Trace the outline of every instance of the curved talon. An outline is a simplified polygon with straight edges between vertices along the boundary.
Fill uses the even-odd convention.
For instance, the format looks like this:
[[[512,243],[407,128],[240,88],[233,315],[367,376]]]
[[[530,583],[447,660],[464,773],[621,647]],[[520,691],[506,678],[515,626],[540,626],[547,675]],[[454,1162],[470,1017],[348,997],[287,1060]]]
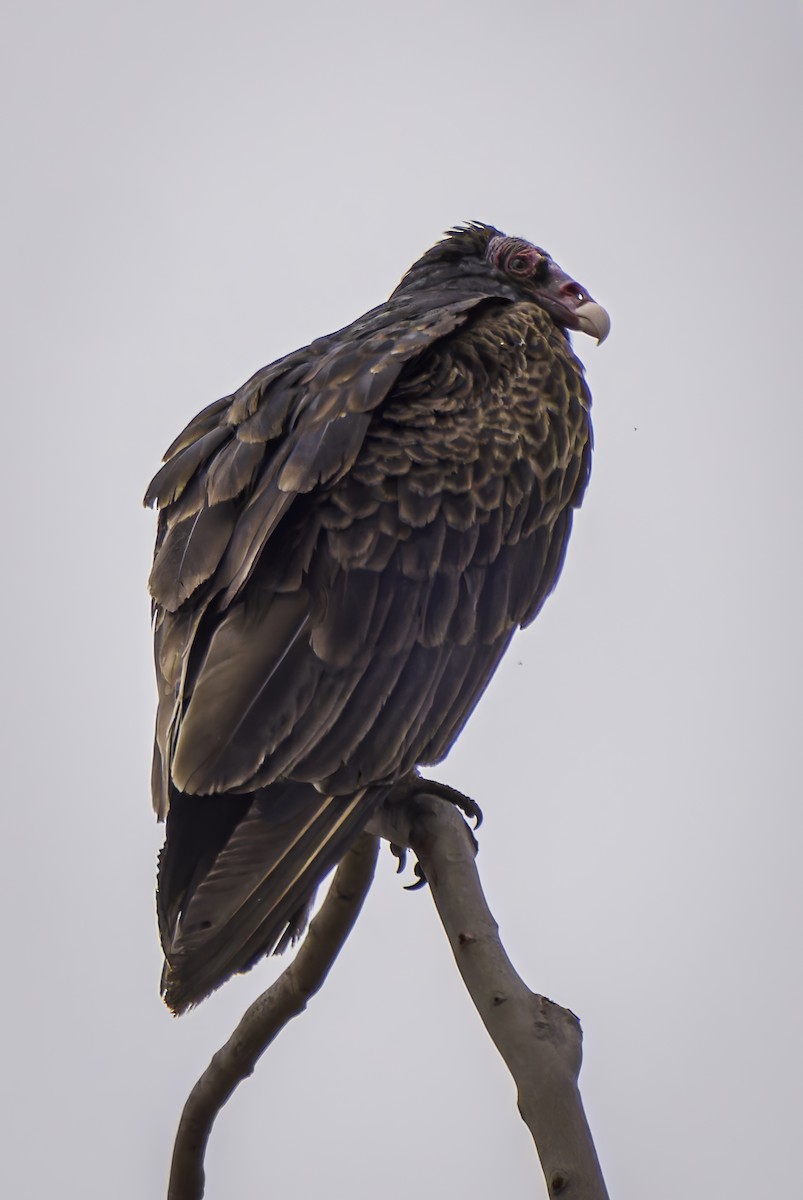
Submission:
[[[397,858],[398,862],[396,873],[401,874],[405,869],[407,861],[408,847],[391,842],[389,844],[391,853]]]
[[[414,864],[414,872],[417,877],[416,882],[410,885],[406,885],[404,890],[411,891],[419,890],[427,885],[427,879],[419,861]]]
[[[462,796],[463,803],[456,799],[453,801],[469,819],[474,819],[474,830],[478,829],[482,823],[484,818],[482,810],[478,803],[470,797]]]

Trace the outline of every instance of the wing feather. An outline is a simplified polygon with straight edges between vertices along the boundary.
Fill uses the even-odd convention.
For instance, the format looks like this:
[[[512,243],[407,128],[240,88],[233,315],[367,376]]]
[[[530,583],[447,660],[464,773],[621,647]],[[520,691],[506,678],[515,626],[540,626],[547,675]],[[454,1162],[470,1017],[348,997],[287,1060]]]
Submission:
[[[533,621],[554,588],[564,562],[573,520],[573,510],[567,507],[558,516],[553,527],[548,533],[548,542],[542,571],[530,602],[522,614],[520,623],[523,628]]]
[[[226,440],[231,438],[231,430],[219,424],[170,456],[151,482],[144,498],[144,505],[149,506],[157,504],[161,509],[172,504],[180,497],[197,470]]]
[[[236,789],[248,783],[264,759],[278,743],[295,715],[294,697],[300,683],[294,678],[304,644],[301,639],[309,621],[307,592],[301,591],[295,594],[275,596],[265,608],[240,603],[227,612],[210,639],[206,653],[195,674],[181,720],[172,761],[172,777],[179,790],[194,794]]]
[[[318,658],[330,666],[337,668],[347,667],[365,652],[365,647],[371,636],[381,578],[378,572],[358,569],[346,572],[340,586],[328,596],[325,617],[312,631],[311,645]]]
[[[177,521],[167,532],[156,554],[149,581],[151,593],[156,603],[170,612],[175,612],[216,570],[228,545],[236,523],[236,513],[233,505],[229,502],[211,506],[203,506],[198,512]]]
[[[264,458],[264,446],[243,441],[238,432],[237,436],[233,438],[219,451],[211,462],[206,475],[206,492],[208,503],[212,505],[239,497],[251,484]]]

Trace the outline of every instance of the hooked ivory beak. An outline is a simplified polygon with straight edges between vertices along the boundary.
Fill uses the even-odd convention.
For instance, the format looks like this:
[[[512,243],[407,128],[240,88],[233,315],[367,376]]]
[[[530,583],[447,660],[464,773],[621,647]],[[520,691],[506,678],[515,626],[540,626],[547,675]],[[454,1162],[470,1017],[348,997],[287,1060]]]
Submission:
[[[578,306],[573,313],[577,323],[577,327],[582,331],[597,339],[598,344],[602,343],[608,335],[611,325],[610,318],[606,310],[596,302],[586,301]]]
[[[596,338],[598,344],[602,343],[608,335],[611,325],[610,318],[606,310],[596,302],[586,301],[578,306],[573,313],[577,323],[577,327],[582,331]]]

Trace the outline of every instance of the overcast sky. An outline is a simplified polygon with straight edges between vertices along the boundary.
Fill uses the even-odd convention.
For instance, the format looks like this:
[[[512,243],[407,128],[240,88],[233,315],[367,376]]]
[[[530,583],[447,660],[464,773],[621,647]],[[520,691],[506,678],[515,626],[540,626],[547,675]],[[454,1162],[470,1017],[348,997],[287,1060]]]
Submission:
[[[274,961],[230,983],[190,1016],[174,1021],[161,1003],[152,882],[160,836],[149,807],[149,755],[155,702],[146,586],[155,520],[139,502],[165,448],[191,415],[269,361],[382,301],[407,267],[452,224],[475,217],[540,243],[612,313],[613,331],[604,348],[577,337],[595,399],[596,459],[558,593],[513,648],[440,775],[482,802],[480,869],[510,955],[530,985],[580,1014],[586,1038],[581,1086],[612,1200],[788,1195],[801,1174],[803,1095],[800,538],[803,8],[790,0],[642,3],[617,0],[282,3],[75,3],[12,3],[4,25],[4,302],[5,713],[3,1078],[6,1099],[2,1194],[137,1200],[163,1195],[174,1129],[188,1088],[244,1008],[278,971]],[[361,920],[323,992],[287,1031],[221,1116],[208,1153],[208,1199],[533,1196],[537,1167],[510,1081],[463,990],[427,892],[404,893],[387,850]]]

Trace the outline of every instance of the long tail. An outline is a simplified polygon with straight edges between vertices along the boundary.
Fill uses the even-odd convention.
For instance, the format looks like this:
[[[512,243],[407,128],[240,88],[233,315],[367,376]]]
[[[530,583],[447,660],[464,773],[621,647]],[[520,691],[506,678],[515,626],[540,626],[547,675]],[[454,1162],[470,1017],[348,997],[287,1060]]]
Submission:
[[[235,973],[246,971],[261,957],[284,946],[303,929],[317,886],[355,840],[386,789],[370,788],[346,797],[321,795],[311,784],[282,781],[243,796],[195,796],[178,793],[171,798],[165,845],[160,855],[157,906],[165,963],[161,986],[166,1003],[177,1013],[198,1003]]]

